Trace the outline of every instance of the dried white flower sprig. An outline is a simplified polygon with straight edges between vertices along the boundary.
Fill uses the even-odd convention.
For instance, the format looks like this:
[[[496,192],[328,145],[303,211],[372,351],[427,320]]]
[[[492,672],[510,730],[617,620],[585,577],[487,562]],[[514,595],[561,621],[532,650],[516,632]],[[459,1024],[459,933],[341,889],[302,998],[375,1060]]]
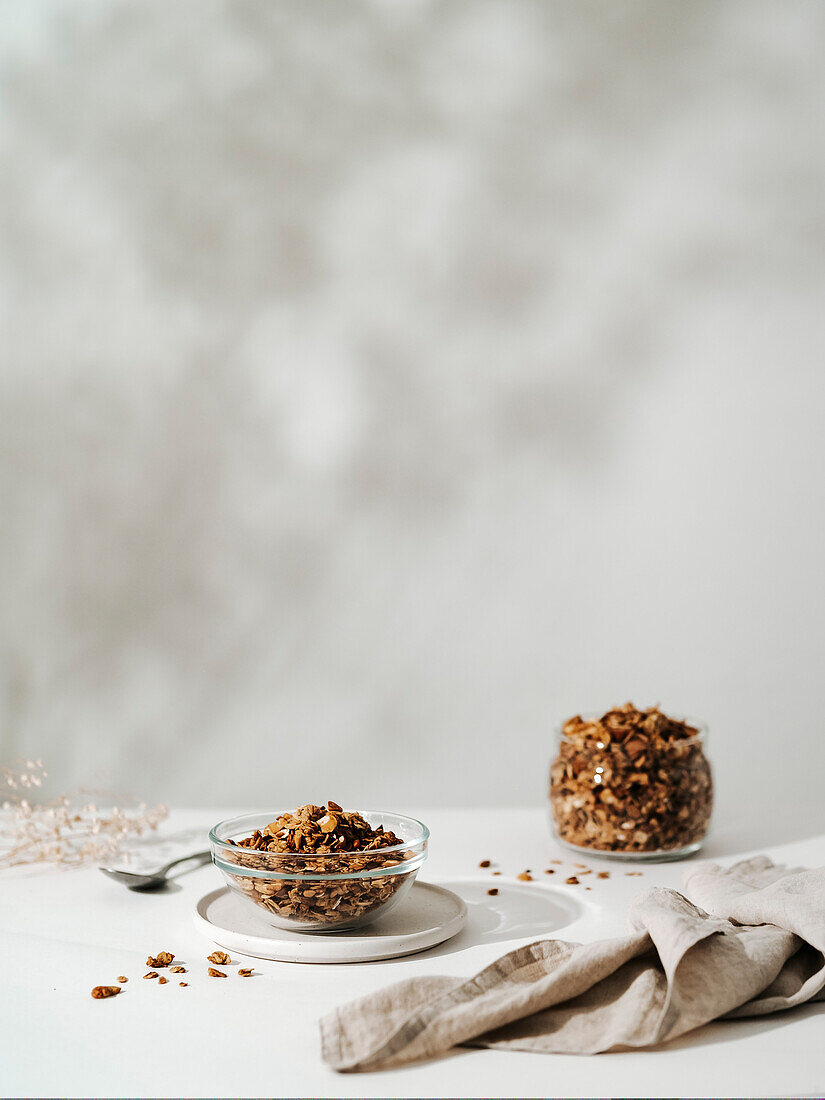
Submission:
[[[168,814],[168,807],[163,805],[150,806],[140,801],[129,809],[115,806],[100,809],[97,803],[88,800],[91,792],[81,790],[42,802],[33,800],[31,794],[41,788],[47,774],[40,759],[0,766],[0,788],[7,796],[0,809],[0,869],[17,865],[44,862],[75,866],[98,861],[116,854],[127,839],[156,827]]]

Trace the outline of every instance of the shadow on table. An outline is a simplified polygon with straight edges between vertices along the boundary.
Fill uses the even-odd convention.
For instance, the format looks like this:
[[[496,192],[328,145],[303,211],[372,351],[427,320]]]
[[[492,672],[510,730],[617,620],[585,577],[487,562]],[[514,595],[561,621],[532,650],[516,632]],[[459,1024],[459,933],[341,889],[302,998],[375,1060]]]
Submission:
[[[144,836],[130,839],[124,851],[104,859],[101,865],[128,872],[149,873],[174,859],[208,849],[208,831],[202,828],[189,828],[162,835],[151,833]],[[71,873],[78,870],[78,866],[57,864],[45,862],[19,865],[3,870],[2,875],[11,878],[38,877],[56,872]],[[197,866],[183,865],[170,874],[170,885],[158,893],[173,893],[181,887],[174,887],[174,880],[199,869]],[[83,869],[95,868],[95,863],[84,864]]]
[[[132,840],[126,850],[104,864],[113,869],[136,873],[150,873],[173,860],[204,851],[208,848],[208,837],[204,830],[199,828],[189,828],[161,836],[150,835]],[[177,894],[182,888],[177,881],[210,864],[196,863],[183,863],[171,871],[164,886],[145,891],[139,889],[131,891],[138,894],[144,893],[159,896]],[[123,889],[129,889],[128,885],[117,883]]]
[[[715,1021],[676,1039],[646,1049],[656,1052],[683,1050],[747,1038],[790,1025],[806,1018],[825,1015],[825,1002],[821,1001],[802,1005],[794,1008],[764,1016],[739,1019]]]
[[[436,957],[449,954],[475,946],[528,937],[537,939],[551,935],[579,919],[585,912],[584,906],[575,899],[550,889],[522,886],[504,883],[491,886],[490,878],[481,881],[469,880],[441,881],[437,883],[462,897],[468,908],[468,918],[464,929],[450,940],[423,953],[419,957]],[[499,894],[492,896],[487,892],[492,888],[497,889]]]
[[[208,832],[201,828],[187,828],[176,832],[159,835],[150,834],[130,841],[124,853],[119,854],[106,864],[115,868],[139,873],[150,872],[174,859],[205,850],[209,847]],[[169,879],[174,879],[197,868],[184,865],[179,869],[175,869]]]
[[[801,806],[785,812],[780,811],[758,815],[729,824],[723,824],[712,828],[706,843],[695,859],[721,859],[734,857],[743,853],[756,852],[786,844],[803,841],[821,836],[825,827],[821,805],[814,807]]]

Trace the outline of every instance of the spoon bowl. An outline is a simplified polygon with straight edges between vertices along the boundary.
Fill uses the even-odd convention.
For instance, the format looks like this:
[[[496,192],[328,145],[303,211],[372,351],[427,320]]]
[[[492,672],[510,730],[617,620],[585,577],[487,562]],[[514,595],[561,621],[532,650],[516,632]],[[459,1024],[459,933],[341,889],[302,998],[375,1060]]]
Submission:
[[[134,891],[141,892],[149,892],[163,888],[169,881],[169,871],[176,866],[186,863],[192,863],[195,867],[203,865],[211,861],[211,851],[203,851],[175,859],[152,873],[139,873],[110,868],[100,867],[99,870],[108,877]]]

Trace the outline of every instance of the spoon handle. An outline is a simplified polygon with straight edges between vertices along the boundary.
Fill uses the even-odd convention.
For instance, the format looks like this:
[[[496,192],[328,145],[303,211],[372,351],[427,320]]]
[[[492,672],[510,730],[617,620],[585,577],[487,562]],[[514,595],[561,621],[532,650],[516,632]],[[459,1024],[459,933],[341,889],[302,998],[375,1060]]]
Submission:
[[[211,851],[207,850],[177,858],[170,862],[159,870],[156,874],[165,876],[173,867],[183,863],[197,862],[197,865],[203,865],[211,860]]]

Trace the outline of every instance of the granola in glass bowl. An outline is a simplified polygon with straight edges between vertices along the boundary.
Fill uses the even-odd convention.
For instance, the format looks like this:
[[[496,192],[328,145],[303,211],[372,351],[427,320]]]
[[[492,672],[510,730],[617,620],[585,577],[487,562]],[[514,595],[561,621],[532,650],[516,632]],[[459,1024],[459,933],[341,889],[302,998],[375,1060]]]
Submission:
[[[307,804],[292,812],[277,814],[250,814],[220,823],[210,833],[213,860],[232,891],[259,909],[275,927],[302,932],[334,932],[364,926],[390,910],[407,895],[427,855],[428,830],[420,821],[394,813],[345,811],[336,801],[323,805]]]

